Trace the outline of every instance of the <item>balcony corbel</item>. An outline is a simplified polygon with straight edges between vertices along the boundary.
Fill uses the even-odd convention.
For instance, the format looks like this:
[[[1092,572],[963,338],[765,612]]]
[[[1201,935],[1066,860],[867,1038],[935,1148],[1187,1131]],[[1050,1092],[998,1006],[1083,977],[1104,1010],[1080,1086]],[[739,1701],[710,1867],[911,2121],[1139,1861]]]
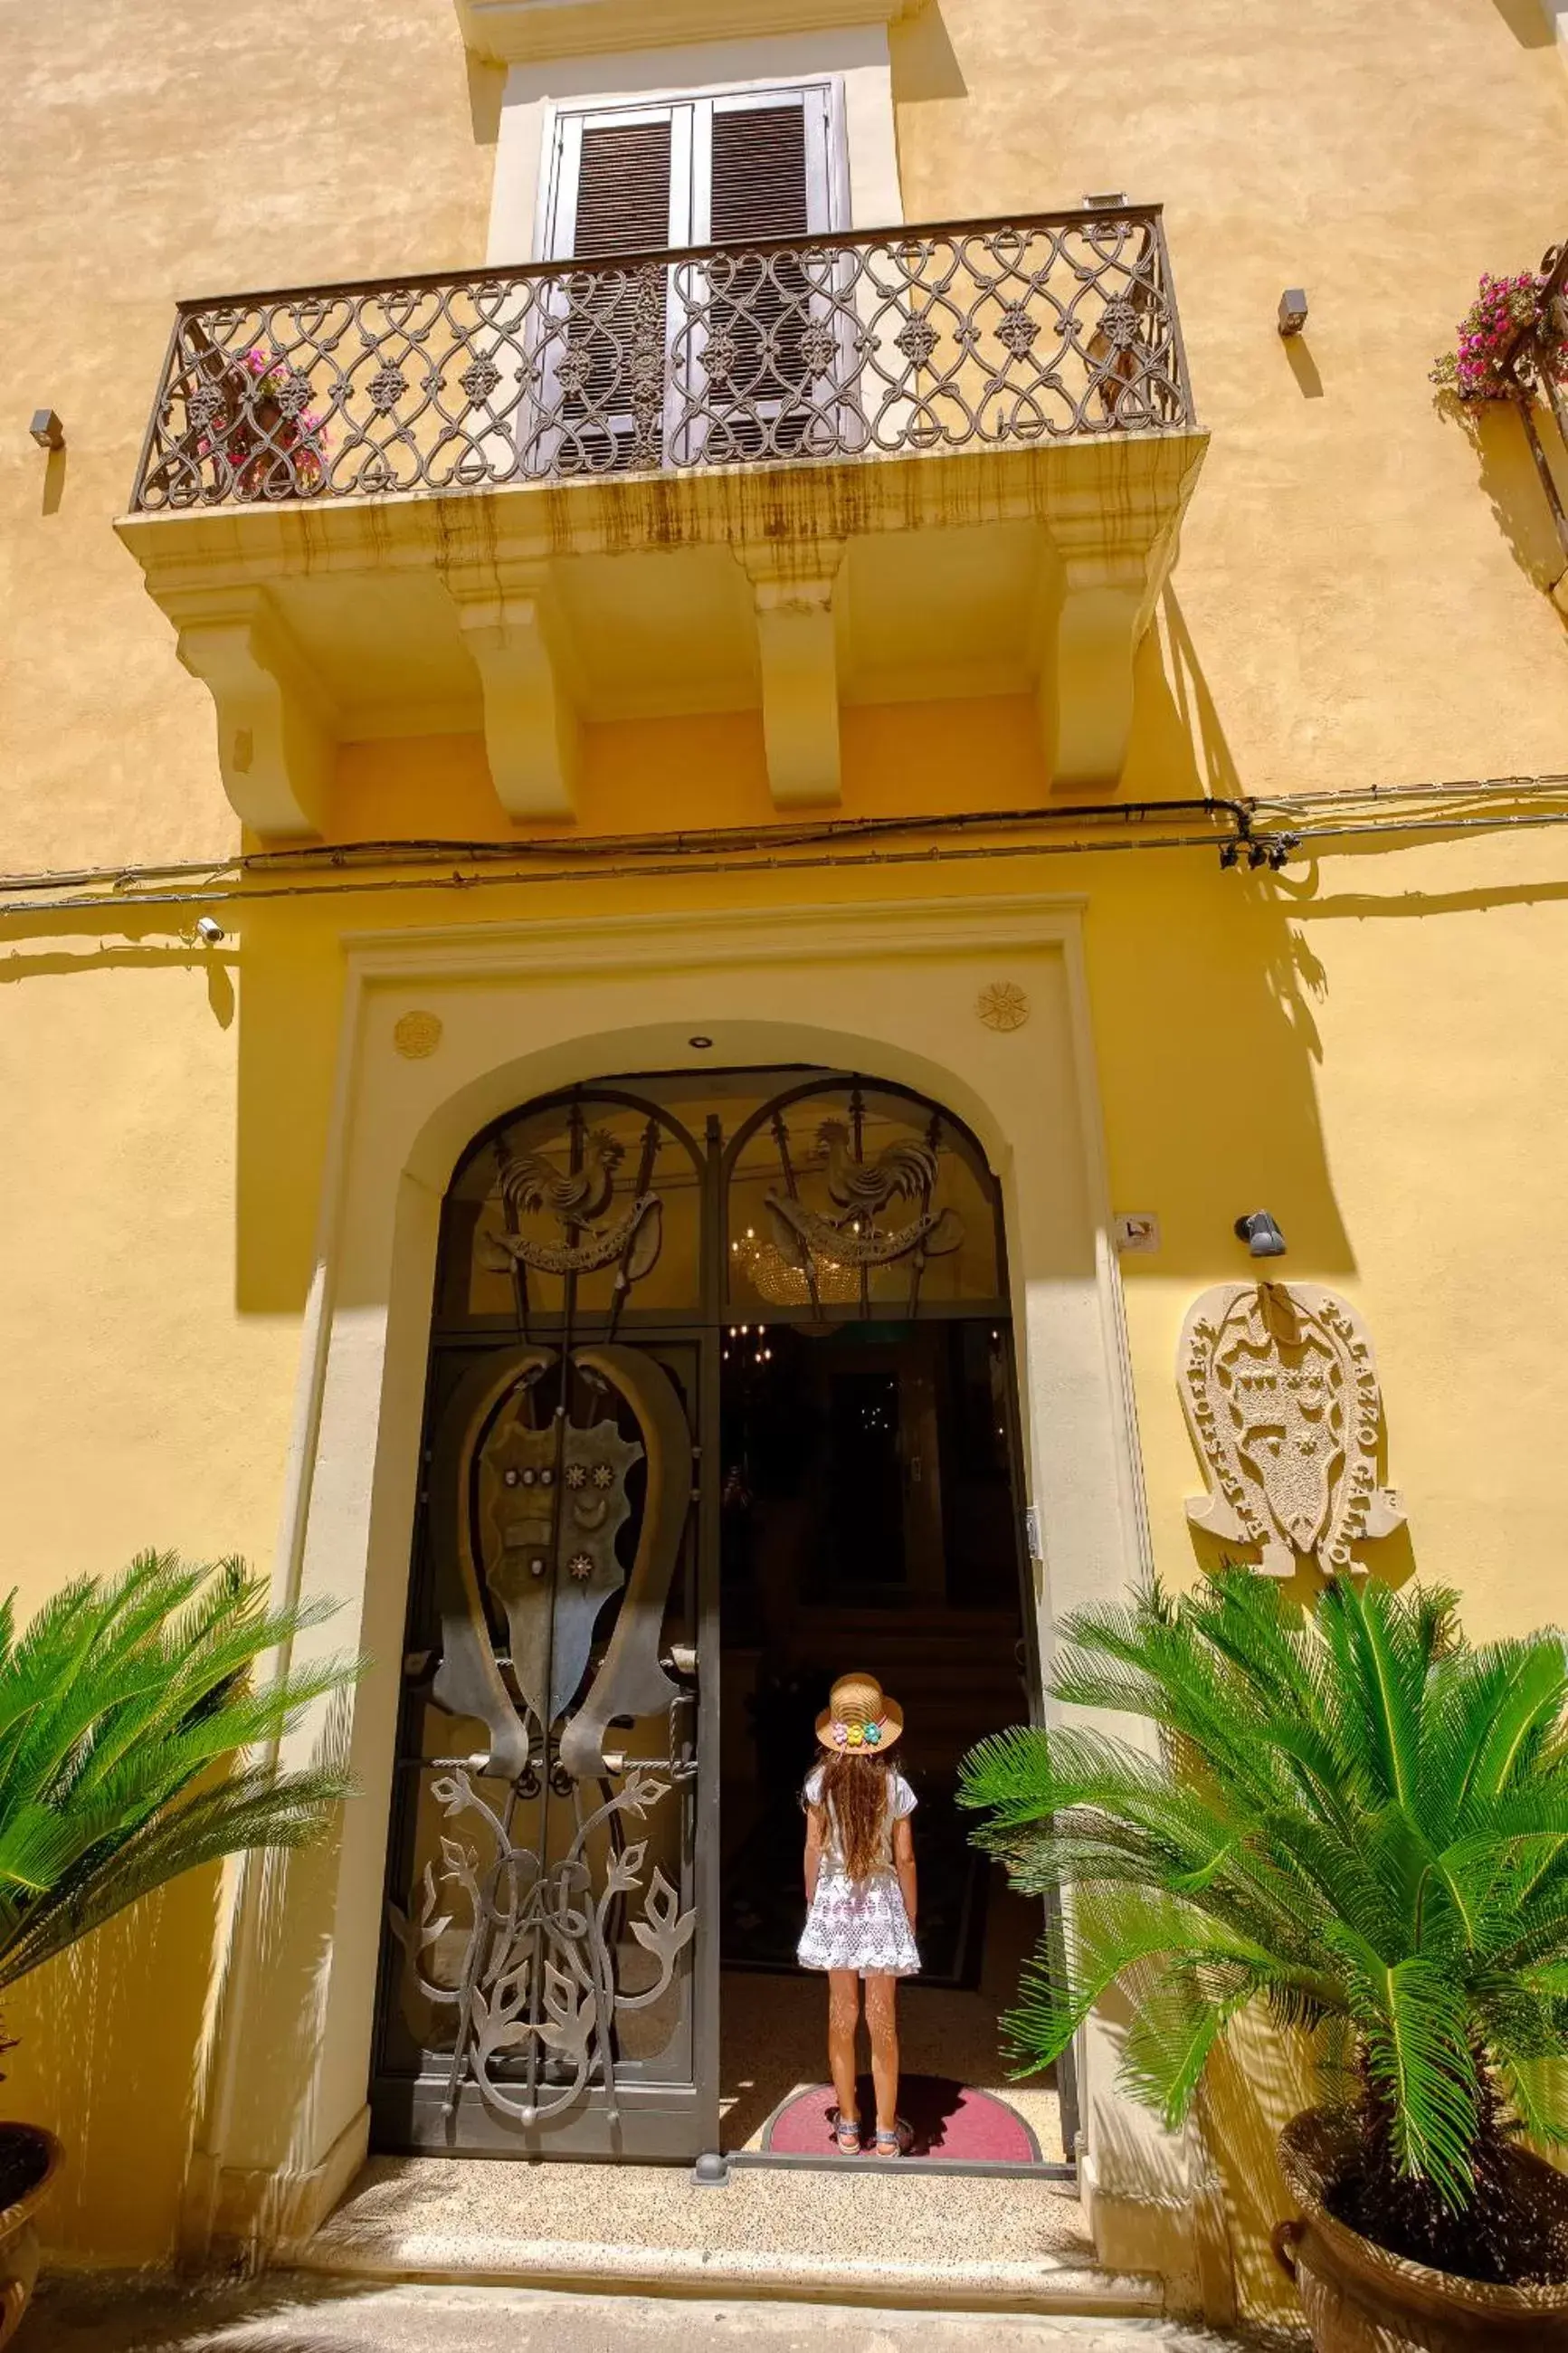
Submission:
[[[1175,554],[1174,523],[1140,529],[1138,516],[1125,513],[1111,527],[1105,505],[1052,512],[1049,523],[1050,551],[1042,579],[1037,705],[1044,748],[1056,791],[1078,794],[1111,791],[1119,786],[1127,757],[1133,717],[1135,659]]]
[[[259,836],[280,839],[316,837],[324,831],[334,756],[335,713],[331,703],[263,588],[253,585],[166,595],[163,607],[176,625],[178,659],[208,689],[215,702],[221,775],[227,797],[244,824]]]
[[[809,543],[797,545],[743,546],[735,551],[752,583],[757,631],[764,739],[770,788],[775,807],[791,808],[836,805],[842,797],[838,678],[834,599],[844,553],[843,543]]]
[[[482,690],[484,733],[492,784],[506,815],[516,822],[569,818],[574,814],[580,758],[580,727],[570,683],[569,649],[546,562],[531,561],[447,571],[445,582],[455,603],[464,642],[479,671]]]

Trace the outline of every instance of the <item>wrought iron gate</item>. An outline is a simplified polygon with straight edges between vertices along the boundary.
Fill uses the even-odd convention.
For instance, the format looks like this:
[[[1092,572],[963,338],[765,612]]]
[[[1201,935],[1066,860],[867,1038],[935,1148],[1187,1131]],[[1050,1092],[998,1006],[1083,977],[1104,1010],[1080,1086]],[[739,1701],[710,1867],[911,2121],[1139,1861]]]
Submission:
[[[941,1110],[902,1091],[842,1074],[716,1073],[576,1090],[522,1109],[475,1141],[456,1173],[443,1210],[404,1683],[372,2105],[376,2146],[609,2158],[689,2158],[718,2145],[718,1564],[721,1362],[735,1320],[851,1322],[1006,1311],[996,1187],[974,1141]]]

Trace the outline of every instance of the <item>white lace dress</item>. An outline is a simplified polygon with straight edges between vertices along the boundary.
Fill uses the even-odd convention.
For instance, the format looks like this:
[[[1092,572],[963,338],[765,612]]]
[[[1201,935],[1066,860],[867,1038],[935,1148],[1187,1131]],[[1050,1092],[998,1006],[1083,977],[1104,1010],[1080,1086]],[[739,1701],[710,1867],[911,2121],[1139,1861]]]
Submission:
[[[826,1833],[816,1891],[796,1955],[806,1968],[906,1976],[917,1975],[921,1964],[892,1860],[892,1825],[913,1812],[917,1802],[913,1790],[896,1767],[889,1776],[889,1808],[880,1836],[880,1858],[868,1877],[853,1881],[846,1871],[832,1802],[826,1808]],[[821,1803],[824,1773],[819,1766],[807,1778],[804,1793],[809,1805]]]

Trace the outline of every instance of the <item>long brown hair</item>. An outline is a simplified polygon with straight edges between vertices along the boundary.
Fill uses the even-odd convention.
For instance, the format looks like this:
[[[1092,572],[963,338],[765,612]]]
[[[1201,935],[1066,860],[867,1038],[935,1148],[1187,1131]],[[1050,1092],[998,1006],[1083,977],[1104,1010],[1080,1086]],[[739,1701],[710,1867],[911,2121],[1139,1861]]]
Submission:
[[[846,1872],[854,1881],[867,1879],[881,1859],[881,1838],[891,1800],[891,1757],[861,1750],[832,1751],[824,1762],[820,1802],[826,1808],[830,1800]]]

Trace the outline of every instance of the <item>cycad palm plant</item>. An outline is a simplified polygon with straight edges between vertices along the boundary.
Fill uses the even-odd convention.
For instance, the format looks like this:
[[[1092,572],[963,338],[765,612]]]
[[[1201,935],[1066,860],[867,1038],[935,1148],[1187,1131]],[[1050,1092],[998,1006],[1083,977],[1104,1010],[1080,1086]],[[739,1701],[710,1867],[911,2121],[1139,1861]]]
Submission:
[[[979,1834],[1026,1892],[1070,1889],[1061,1947],[1031,1964],[1009,2026],[1023,2073],[1056,2060],[1101,1995],[1119,1985],[1132,2008],[1121,2057],[1125,2087],[1174,2127],[1190,2111],[1209,2052],[1251,2003],[1312,2034],[1354,2116],[1360,2163],[1333,2200],[1342,2221],[1415,2259],[1483,2279],[1560,2274],[1563,2249],[1536,2242],[1510,2189],[1510,2135],[1568,2141],[1568,1658],[1556,1633],[1472,1649],[1460,1635],[1452,1595],[1335,1580],[1305,1616],[1270,1582],[1228,1568],[1177,1601],[1154,1589],[1129,1608],[1088,1610],[1070,1620],[1049,1688],[1060,1702],[1142,1717],[1161,1728],[1158,1758],[1094,1728],[1018,1729],[985,1741],[966,1759],[961,1798],[990,1817]]]
[[[209,1567],[148,1552],[112,1580],[82,1579],[60,1589],[18,1633],[10,1602],[0,1603],[0,1990],[135,1901],[195,1866],[251,1849],[297,1847],[319,1833],[349,1785],[329,1767],[279,1772],[259,1755],[310,1704],[352,1678],[353,1666],[333,1659],[258,1683],[255,1666],[323,1614],[318,1608],[268,1610],[264,1588],[234,1559]]]

